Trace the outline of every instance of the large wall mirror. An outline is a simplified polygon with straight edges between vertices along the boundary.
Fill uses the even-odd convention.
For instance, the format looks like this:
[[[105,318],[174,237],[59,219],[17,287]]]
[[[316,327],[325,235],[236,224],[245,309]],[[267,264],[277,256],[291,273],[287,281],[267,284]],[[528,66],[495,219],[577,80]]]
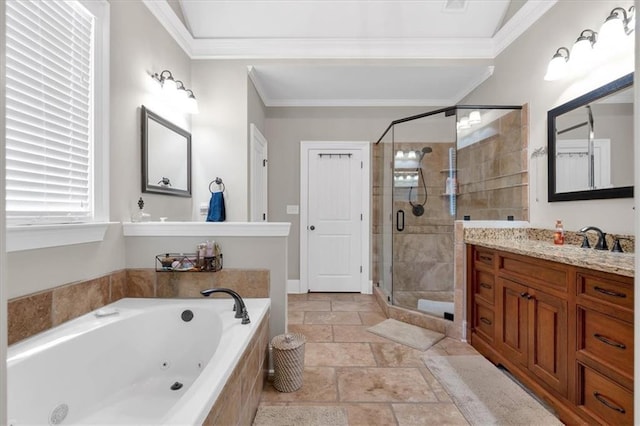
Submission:
[[[548,112],[548,201],[561,201],[633,197],[634,166],[633,101],[633,72],[608,84],[553,109]]]
[[[142,106],[141,110],[142,140],[142,192],[191,197],[191,134]]]

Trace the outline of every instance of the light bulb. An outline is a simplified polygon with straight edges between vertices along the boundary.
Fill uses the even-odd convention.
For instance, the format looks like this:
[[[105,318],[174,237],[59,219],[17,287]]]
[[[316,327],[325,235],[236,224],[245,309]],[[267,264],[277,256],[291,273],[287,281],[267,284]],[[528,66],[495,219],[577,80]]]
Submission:
[[[417,157],[416,152],[414,151],[409,151],[408,154],[407,158],[410,159],[416,159]]]
[[[398,150],[400,151],[397,151],[395,158],[399,160],[404,159],[404,152],[402,150]]]
[[[591,41],[585,37],[580,37],[576,42],[572,48],[571,53],[569,64],[572,70],[580,72],[585,71],[588,67],[592,60],[593,55],[593,50]]]
[[[480,124],[482,120],[481,119],[480,111],[479,111],[475,110],[477,111],[473,111],[469,114],[469,118],[468,121],[470,125],[479,124]]]
[[[164,79],[162,83],[163,91],[164,92],[168,94],[174,94],[177,90],[177,85],[173,77],[169,76]]]
[[[598,49],[604,52],[607,52],[619,50],[627,35],[624,26],[623,18],[614,10],[612,12],[602,25],[599,34],[599,39],[597,45]]]

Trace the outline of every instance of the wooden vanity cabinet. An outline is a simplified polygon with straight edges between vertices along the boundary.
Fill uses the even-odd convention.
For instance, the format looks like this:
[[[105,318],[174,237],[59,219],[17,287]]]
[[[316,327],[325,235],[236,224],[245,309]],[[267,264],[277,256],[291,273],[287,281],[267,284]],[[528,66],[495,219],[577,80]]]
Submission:
[[[549,402],[565,423],[624,424],[633,423],[633,279],[544,260],[476,246],[467,245],[467,298],[467,338],[477,350],[496,364],[502,364],[535,393]]]

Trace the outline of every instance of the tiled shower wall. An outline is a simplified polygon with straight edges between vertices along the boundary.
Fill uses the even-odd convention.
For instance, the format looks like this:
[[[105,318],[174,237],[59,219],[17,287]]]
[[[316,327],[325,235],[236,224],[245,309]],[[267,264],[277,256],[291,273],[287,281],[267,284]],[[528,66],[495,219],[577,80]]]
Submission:
[[[509,112],[484,127],[483,132],[493,135],[457,151],[457,173],[459,188],[457,200],[457,217],[462,220],[466,215],[472,220],[508,220],[510,215],[515,220],[527,221],[529,217],[528,200],[528,108],[525,104],[522,109]]]
[[[65,285],[45,291],[8,300],[8,344],[12,344],[94,310],[125,297],[201,297],[199,292],[204,289],[215,287],[226,287],[236,291],[244,297],[251,298],[269,298],[269,270],[252,270],[224,269],[215,273],[203,272],[157,272],[153,269],[129,269],[115,272],[99,278]]]

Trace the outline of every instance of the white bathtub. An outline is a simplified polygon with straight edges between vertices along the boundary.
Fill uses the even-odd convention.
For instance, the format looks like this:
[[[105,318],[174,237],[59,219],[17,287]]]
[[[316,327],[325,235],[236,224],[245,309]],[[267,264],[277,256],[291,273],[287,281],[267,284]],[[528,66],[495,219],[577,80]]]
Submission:
[[[10,425],[87,424],[166,424],[197,425],[204,421],[236,364],[269,309],[269,299],[244,299],[252,322],[244,326],[234,316],[232,299],[124,299],[8,347],[8,417]],[[188,310],[194,314],[189,322],[182,319],[182,313]],[[183,385],[178,390],[170,389],[176,382]],[[109,314],[116,311],[115,315],[99,316],[95,314]]]

